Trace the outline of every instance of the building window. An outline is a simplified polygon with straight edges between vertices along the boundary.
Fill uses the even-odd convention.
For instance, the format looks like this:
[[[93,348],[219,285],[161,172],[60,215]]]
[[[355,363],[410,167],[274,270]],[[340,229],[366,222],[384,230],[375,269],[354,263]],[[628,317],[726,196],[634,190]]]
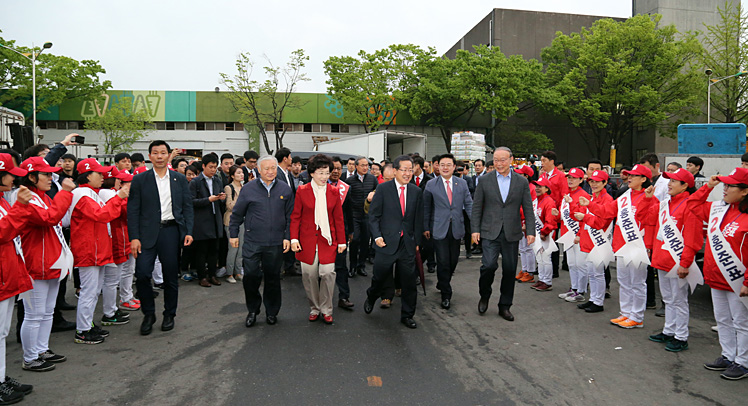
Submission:
[[[312,132],[312,124],[303,124],[303,132]]]
[[[235,123],[235,131],[244,131],[244,124],[240,123]]]
[[[196,129],[196,124],[198,124],[193,122],[189,122],[187,123],[186,124],[186,129],[189,131],[195,131]]]
[[[67,122],[67,129],[79,129],[78,122],[74,121],[69,121],[71,122]]]
[[[166,130],[175,130],[175,123],[173,122],[166,122],[165,124]]]
[[[338,124],[331,124],[330,128],[330,132],[333,133],[339,133],[340,131],[340,125]]]
[[[205,122],[205,130],[208,131],[214,131],[215,129],[215,123],[211,122],[207,122],[206,124]]]
[[[166,123],[162,122],[156,122],[156,130],[166,130]]]
[[[232,122],[228,122],[230,123],[225,123],[225,130],[228,131],[234,131],[234,123]]]
[[[347,133],[349,132],[349,128],[348,125],[342,125],[342,123],[339,127],[340,132],[343,133]]]
[[[199,131],[204,131],[205,129],[205,123],[203,122],[196,122],[196,130]]]

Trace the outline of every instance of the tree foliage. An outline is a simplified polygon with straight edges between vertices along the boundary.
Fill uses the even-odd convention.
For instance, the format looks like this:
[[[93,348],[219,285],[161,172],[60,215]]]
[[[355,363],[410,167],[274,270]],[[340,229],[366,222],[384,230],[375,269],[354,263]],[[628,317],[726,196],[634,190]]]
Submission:
[[[149,125],[151,122],[149,115],[145,109],[140,109],[133,112],[133,106],[132,99],[128,97],[122,97],[116,104],[112,104],[108,110],[103,115],[90,118],[85,121],[85,125],[86,131],[99,131],[103,134],[105,151],[106,154],[111,154],[130,151],[133,143],[146,137],[150,133]]]
[[[711,79],[715,80],[732,76],[748,68],[748,14],[740,2],[726,2],[723,6],[718,8],[720,19],[719,23],[712,25],[705,25],[705,32],[701,39],[704,46],[704,51],[700,57],[703,67],[712,70]],[[748,123],[748,83],[745,79],[729,78],[713,84],[711,90],[712,121],[730,123],[737,122]],[[701,94],[707,93],[705,88]]]
[[[276,150],[283,147],[283,141],[287,128],[283,126],[285,113],[292,109],[301,109],[305,103],[298,98],[294,93],[300,83],[309,80],[303,70],[309,58],[301,48],[292,52],[287,64],[283,67],[277,67],[266,57],[267,66],[262,67],[265,75],[265,80],[256,80],[253,76],[253,71],[255,64],[248,53],[241,53],[237,59],[236,64],[237,71],[233,76],[220,72],[221,81],[228,91],[226,95],[240,116],[240,121],[248,127],[257,128],[267,153],[271,154]],[[271,146],[266,132],[267,124],[273,124],[275,139],[274,150]]]
[[[111,88],[111,82],[107,80],[102,81],[100,76],[106,73],[105,69],[99,65],[98,61],[90,60],[78,61],[72,58],[53,54],[48,50],[38,56],[37,60],[36,75],[37,112],[43,112],[68,100],[79,99],[94,99],[101,96],[106,90]],[[0,47],[0,88],[6,89],[0,96],[0,105],[5,105],[21,111],[32,112],[32,69],[31,61],[6,48]],[[0,44],[17,50],[30,56],[32,52],[39,53],[40,47],[33,49],[16,45],[14,41],[0,38]]]
[[[549,110],[567,116],[583,138],[592,154],[600,157],[611,144],[618,145],[638,127],[655,127],[667,135],[673,134],[678,123],[698,113],[697,104],[699,89],[703,89],[703,74],[695,63],[702,48],[695,33],[679,33],[673,25],[659,27],[660,15],[637,15],[622,22],[606,19],[596,21],[591,28],[567,35],[558,32],[551,46],[541,51],[542,61],[547,67],[547,87],[558,96],[548,98],[544,104]]]
[[[554,149],[554,144],[552,140],[543,133],[532,131],[510,131],[497,134],[496,143],[498,145],[506,146],[512,150],[514,156],[526,156],[532,154],[539,154],[545,151]]]
[[[375,131],[384,125],[395,124],[398,112],[409,107],[407,99],[410,89],[414,84],[416,65],[421,60],[433,57],[436,51],[432,48],[426,50],[411,44],[397,44],[371,53],[361,50],[356,57],[348,56],[333,56],[324,61],[324,69],[327,76],[328,94],[344,107],[346,121],[364,125],[366,131]]]

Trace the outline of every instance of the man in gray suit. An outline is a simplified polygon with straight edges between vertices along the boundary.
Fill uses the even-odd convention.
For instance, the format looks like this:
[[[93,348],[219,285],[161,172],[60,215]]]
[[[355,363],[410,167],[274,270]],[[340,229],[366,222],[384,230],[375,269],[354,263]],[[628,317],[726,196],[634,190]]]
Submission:
[[[441,305],[443,309],[450,309],[452,295],[451,278],[456,268],[459,256],[461,239],[465,236],[465,228],[463,210],[470,214],[473,204],[466,180],[452,176],[457,162],[452,154],[444,154],[439,159],[439,176],[430,181],[426,185],[424,193],[424,236],[428,239],[432,238],[437,262],[437,288],[441,293]]]
[[[524,237],[520,213],[520,207],[525,216],[526,224],[532,225],[535,221],[528,180],[511,170],[513,155],[509,148],[499,146],[494,153],[494,162],[495,172],[482,177],[476,189],[472,211],[471,227],[473,231],[472,240],[476,244],[483,238],[483,252],[479,283],[480,299],[478,308],[480,314],[485,314],[492,291],[495,272],[498,268],[498,255],[502,255],[502,278],[500,288],[499,315],[509,321],[513,321],[514,317],[509,310],[512,305],[518,256],[519,240]],[[535,240],[535,227],[527,227],[527,241],[531,246]]]

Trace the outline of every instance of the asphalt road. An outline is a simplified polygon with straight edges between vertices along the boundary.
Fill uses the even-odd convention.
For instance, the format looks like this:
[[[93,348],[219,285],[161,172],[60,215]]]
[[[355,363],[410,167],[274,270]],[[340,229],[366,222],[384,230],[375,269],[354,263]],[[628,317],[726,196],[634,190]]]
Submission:
[[[556,296],[568,288],[568,273],[562,271],[551,292],[536,292],[523,283],[516,287],[513,323],[497,316],[498,282],[487,313],[482,316],[477,313],[479,259],[461,260],[453,280],[454,293],[452,310],[441,310],[434,274],[427,274],[427,296],[418,295],[417,330],[409,330],[399,323],[399,298],[385,311],[377,306],[371,315],[365,315],[361,306],[371,278],[359,276],[350,281],[356,310],[350,313],[336,307],[334,325],[307,322],[308,308],[300,277],[287,277],[283,282],[283,305],[277,325],[268,326],[262,314],[257,325],[247,330],[243,325],[246,312],[241,284],[202,288],[193,282],[181,282],[179,310],[174,331],[160,332],[161,315],[151,336],[138,335],[141,313],[132,313],[133,321],[126,325],[110,327],[111,335],[102,345],[75,345],[72,332],[54,333],[51,339],[51,349],[69,359],[50,372],[36,373],[21,370],[21,346],[15,342],[13,326],[7,346],[7,374],[36,387],[21,404],[154,405],[321,405],[381,405],[401,403],[419,405],[744,405],[748,390],[747,381],[730,382],[701,367],[721,354],[716,334],[709,330],[713,322],[708,289],[701,287],[691,299],[691,334],[689,350],[675,354],[648,340],[648,335],[661,331],[665,319],[654,317],[654,310],[647,310],[643,329],[625,330],[609,324],[608,320],[617,316],[617,284],[613,281],[613,299],[606,300],[605,313],[587,314]],[[74,320],[74,312],[66,312],[67,319]],[[95,320],[101,318],[100,303]]]

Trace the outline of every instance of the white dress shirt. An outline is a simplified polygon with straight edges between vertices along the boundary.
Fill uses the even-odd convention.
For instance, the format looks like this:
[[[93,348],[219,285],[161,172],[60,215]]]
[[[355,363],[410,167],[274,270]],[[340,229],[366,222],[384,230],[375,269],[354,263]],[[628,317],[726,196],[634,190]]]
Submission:
[[[175,220],[172,209],[172,203],[170,185],[171,179],[168,168],[164,177],[160,177],[154,169],[154,176],[158,190],[161,208],[161,221]]]
[[[395,178],[396,187],[397,185],[398,198],[400,198],[400,193],[404,194],[404,198],[405,206],[403,210],[406,211],[407,209],[407,190],[408,188],[406,183],[406,185],[400,184]],[[404,186],[405,188],[403,189],[400,188]]]

